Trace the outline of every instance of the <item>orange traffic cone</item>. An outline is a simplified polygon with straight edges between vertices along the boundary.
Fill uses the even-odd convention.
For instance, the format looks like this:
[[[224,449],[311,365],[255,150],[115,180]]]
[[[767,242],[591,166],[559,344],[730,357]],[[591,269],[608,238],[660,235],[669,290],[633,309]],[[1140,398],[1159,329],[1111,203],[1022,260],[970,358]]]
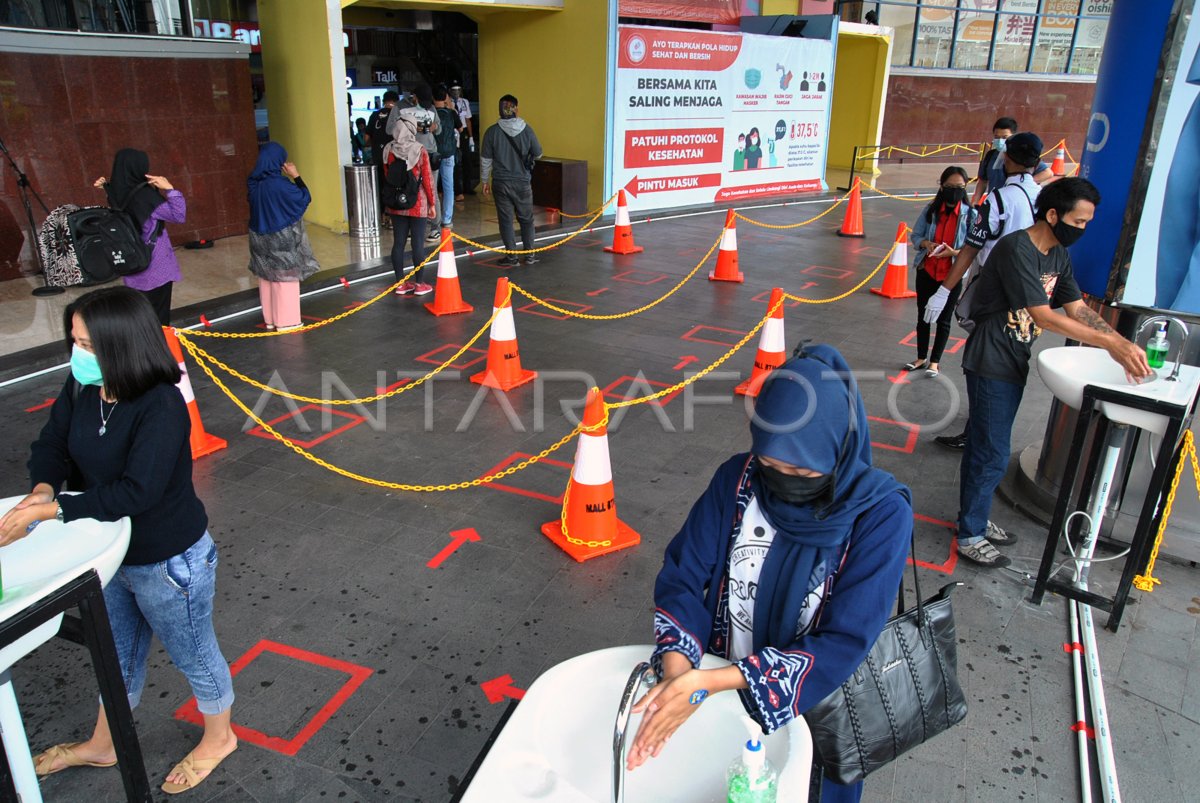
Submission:
[[[1062,177],[1066,175],[1065,160],[1065,140],[1060,140],[1055,157],[1052,163],[1051,168],[1053,175],[1057,177]]]
[[[579,436],[575,461],[563,500],[563,509],[560,518],[543,525],[541,529],[544,535],[579,562],[640,544],[640,535],[618,519],[605,424],[605,405],[599,390],[593,386],[587,397],[583,423],[586,428]]]
[[[493,319],[490,332],[490,340],[486,369],[470,377],[474,383],[506,391],[532,381],[537,375],[536,371],[523,369],[521,365],[507,278],[502,276],[497,282]]]
[[[475,308],[463,301],[456,264],[450,229],[442,228],[442,242],[438,258],[437,278],[434,301],[424,305],[428,311],[437,316],[472,312]]]
[[[612,246],[603,248],[607,252],[626,255],[643,252],[645,249],[635,244],[630,221],[625,191],[621,189],[618,193],[618,202],[614,230],[614,237]]]
[[[734,392],[740,395],[755,397],[759,391],[763,382],[772,371],[784,363],[786,354],[783,302],[783,291],[779,288],[774,288],[767,307],[774,310],[764,325],[760,337],[760,341],[751,377],[736,387]]]
[[[865,236],[863,226],[861,191],[860,187],[861,183],[860,179],[856,177],[852,186],[849,196],[847,209],[842,226],[836,233],[840,236],[861,238]]]
[[[173,328],[163,327],[164,335],[171,354],[178,364],[181,372],[181,379],[177,386],[186,403],[191,424],[190,431],[190,443],[193,460],[226,448],[228,442],[205,431],[186,367],[181,348]]]
[[[717,281],[744,282],[744,276],[738,269],[737,241],[736,232],[736,218],[734,209],[728,210],[718,254],[716,269],[709,274],[710,281]]]
[[[908,228],[906,224],[902,222],[898,226],[894,248],[890,256],[882,286],[878,288],[871,288],[871,292],[888,298],[908,298],[915,297],[916,293],[908,289],[907,280],[908,265],[907,250],[907,240]]]

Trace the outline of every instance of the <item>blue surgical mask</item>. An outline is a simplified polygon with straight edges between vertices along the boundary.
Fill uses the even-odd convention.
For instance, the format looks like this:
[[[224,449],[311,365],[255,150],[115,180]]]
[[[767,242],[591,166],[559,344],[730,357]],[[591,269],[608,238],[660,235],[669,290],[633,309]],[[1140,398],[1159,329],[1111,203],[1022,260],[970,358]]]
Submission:
[[[73,345],[70,363],[72,375],[79,384],[101,386],[103,382],[102,374],[96,356],[77,345]]]
[[[995,138],[992,143],[994,149],[1003,154],[1006,150],[1006,138]]]

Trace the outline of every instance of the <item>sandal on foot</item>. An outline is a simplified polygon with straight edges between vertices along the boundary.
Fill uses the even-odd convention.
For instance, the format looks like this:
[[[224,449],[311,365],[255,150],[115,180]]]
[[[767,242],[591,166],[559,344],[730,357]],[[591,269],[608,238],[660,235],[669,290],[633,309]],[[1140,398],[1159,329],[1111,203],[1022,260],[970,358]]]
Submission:
[[[918,370],[925,367],[928,364],[926,360],[918,360],[905,364],[902,369],[907,372]]]
[[[212,773],[231,753],[218,758],[200,759],[194,757],[194,753],[190,753],[172,769],[168,775],[180,772],[185,775],[185,782],[181,784],[165,781],[161,788],[164,793],[174,795],[193,789],[209,777]],[[199,775],[200,772],[206,772],[203,776]]]
[[[81,743],[64,743],[53,746],[35,758],[35,774],[39,777],[45,777],[71,767],[88,766],[86,767],[107,768],[117,765],[116,760],[109,762],[92,762],[82,758],[73,750]],[[54,767],[56,759],[61,760],[62,766]]]

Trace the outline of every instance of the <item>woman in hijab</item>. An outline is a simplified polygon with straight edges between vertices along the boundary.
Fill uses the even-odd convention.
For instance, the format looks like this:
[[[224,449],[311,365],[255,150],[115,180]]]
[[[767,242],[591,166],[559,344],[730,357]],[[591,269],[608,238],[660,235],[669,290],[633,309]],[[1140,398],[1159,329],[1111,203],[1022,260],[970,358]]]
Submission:
[[[404,277],[403,253],[406,240],[411,240],[412,265],[420,265],[425,259],[425,238],[427,222],[436,219],[436,199],[430,162],[426,149],[416,138],[418,128],[427,123],[431,114],[420,107],[408,107],[390,116],[386,131],[394,138],[384,149],[383,161],[385,177],[393,161],[401,159],[413,173],[419,187],[416,203],[410,209],[398,210],[385,207],[384,212],[391,218],[393,231],[392,264],[397,281]],[[396,289],[395,294],[421,296],[433,291],[432,286],[422,281],[424,271],[423,267]]]
[[[288,161],[285,149],[276,142],[268,142],[261,149],[255,166],[248,179],[250,271],[258,277],[260,298],[265,325],[268,330],[296,328],[300,326],[300,282],[312,275],[319,269],[302,218],[311,200],[311,195],[294,164]]]
[[[123,277],[124,284],[142,292],[152,305],[161,325],[169,326],[173,283],[181,279],[180,267],[164,225],[168,223],[184,223],[186,219],[186,203],[183,195],[163,176],[151,175],[148,155],[143,151],[128,148],[118,151],[114,159],[111,176],[98,178],[93,185],[105,190],[109,207],[122,208],[140,225],[145,243],[155,243],[147,269],[135,274]]]
[[[818,344],[770,374],[759,394],[751,423],[752,451],[729,458],[718,470],[668,548],[655,587],[655,650],[651,660],[661,680],[632,710],[645,713],[627,760],[632,770],[657,754],[707,695],[736,689],[747,711],[767,734],[787,726],[841,685],[863,661],[885,625],[898,590],[911,539],[912,513],[909,489],[873,466],[865,408],[847,364],[833,347]],[[860,800],[862,785],[843,786],[826,779],[821,788],[824,803]],[[697,669],[704,651],[732,661],[728,668]]]

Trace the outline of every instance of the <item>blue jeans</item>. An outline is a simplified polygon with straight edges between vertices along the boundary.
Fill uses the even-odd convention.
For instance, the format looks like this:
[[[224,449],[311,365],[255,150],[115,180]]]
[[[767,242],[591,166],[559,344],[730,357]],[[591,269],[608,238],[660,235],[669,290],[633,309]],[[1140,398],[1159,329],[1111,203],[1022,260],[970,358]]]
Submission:
[[[993,495],[1004,476],[1011,455],[1011,431],[1025,386],[983,377],[965,370],[969,406],[967,436],[960,467],[960,508],[958,520],[958,540],[963,543],[977,540],[985,535]]]
[[[442,197],[442,227],[451,227],[454,211],[455,195],[454,186],[455,164],[455,156],[442,157],[438,175],[441,187]]]
[[[183,552],[162,562],[144,565],[124,565],[104,590],[104,597],[130,706],[137,707],[144,687],[147,657],[153,636],[158,636],[173,662],[187,678],[202,714],[216,715],[230,708],[234,699],[230,669],[218,645],[212,622],[213,601],[218,557],[215,545],[207,531],[197,542]]]

